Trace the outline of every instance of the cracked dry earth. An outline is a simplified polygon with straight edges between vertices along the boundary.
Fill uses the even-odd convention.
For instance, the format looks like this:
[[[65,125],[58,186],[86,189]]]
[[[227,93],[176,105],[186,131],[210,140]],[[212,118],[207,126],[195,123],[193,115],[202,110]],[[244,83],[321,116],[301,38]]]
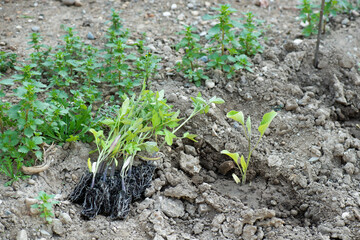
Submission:
[[[206,99],[215,95],[224,99],[226,104],[212,107],[207,115],[197,117],[185,128],[199,135],[199,143],[177,141],[172,148],[163,148],[164,157],[158,164],[151,186],[145,193],[144,200],[133,203],[129,215],[125,220],[113,221],[103,216],[87,221],[80,218],[81,206],[70,203],[67,198],[86,169],[86,161],[93,146],[81,143],[66,144],[62,147],[58,146],[53,154],[54,161],[48,170],[23,181],[19,181],[8,187],[4,187],[5,177],[0,175],[0,239],[154,239],[159,240],[194,239],[307,239],[360,239],[360,129],[355,126],[360,123],[360,78],[357,64],[360,58],[360,19],[359,12],[334,17],[330,23],[330,29],[321,39],[319,69],[312,66],[316,39],[304,39],[301,34],[296,1],[271,0],[268,8],[259,8],[251,0],[228,1],[238,12],[236,18],[243,12],[252,11],[269,26],[265,30],[264,52],[252,58],[254,73],[240,74],[233,79],[227,80],[220,71],[209,72],[210,82],[198,88],[171,69],[182,55],[173,48],[180,38],[176,33],[181,30],[183,24],[194,24],[200,33],[208,30],[212,23],[201,19],[204,14],[212,13],[211,8],[224,1],[180,0],[147,0],[129,1],[107,0],[83,0],[75,5],[66,6],[64,2],[52,0],[1,0],[0,5],[0,50],[12,51],[25,58],[27,52],[27,36],[36,26],[44,38],[44,43],[53,46],[57,45],[60,36],[64,34],[59,25],[75,26],[78,33],[89,44],[102,46],[111,8],[121,12],[121,18],[132,33],[133,40],[140,37],[142,32],[147,32],[147,46],[162,58],[160,74],[153,80],[152,89],[157,90],[164,89],[169,102],[185,116],[190,112],[189,96],[195,96],[199,90]],[[241,110],[258,123],[264,113],[276,108],[279,112],[253,156],[249,171],[248,183],[243,186],[235,184],[231,177],[234,168],[223,175],[224,167],[229,159],[220,154],[221,150],[244,152],[246,142],[238,125],[226,118],[226,113],[231,110]],[[56,217],[51,225],[47,224],[29,208],[40,190],[55,195],[60,204],[55,206]],[[86,40],[88,32],[94,34],[95,40]],[[34,18],[21,18],[23,14]]]

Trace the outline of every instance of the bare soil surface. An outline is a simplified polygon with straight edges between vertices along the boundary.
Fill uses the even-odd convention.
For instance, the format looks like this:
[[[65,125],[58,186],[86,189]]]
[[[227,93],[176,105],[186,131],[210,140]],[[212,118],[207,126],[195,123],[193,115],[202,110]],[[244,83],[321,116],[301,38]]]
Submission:
[[[100,47],[105,42],[103,38],[112,9],[121,10],[121,18],[132,33],[132,39],[138,39],[143,31],[147,33],[147,45],[162,58],[160,74],[152,83],[151,89],[158,90],[164,89],[169,102],[186,117],[191,106],[189,97],[201,92],[206,99],[215,95],[224,99],[226,104],[214,106],[207,115],[197,117],[185,128],[199,135],[199,143],[177,141],[172,148],[163,148],[164,158],[158,162],[152,185],[146,192],[144,200],[133,203],[128,217],[124,220],[113,221],[101,215],[90,221],[83,220],[80,216],[81,206],[70,203],[67,198],[87,168],[86,163],[93,146],[81,143],[65,144],[52,152],[53,162],[48,170],[23,181],[19,181],[8,187],[4,187],[5,177],[0,175],[0,239],[186,239],[307,239],[360,239],[360,129],[355,126],[360,123],[360,77],[357,64],[360,58],[360,16],[356,11],[349,15],[337,15],[329,24],[330,29],[321,39],[319,69],[312,67],[316,39],[304,39],[301,34],[296,1],[270,1],[269,8],[259,8],[253,0],[227,1],[238,11],[237,16],[241,17],[241,12],[253,11],[259,19],[265,20],[265,51],[252,58],[254,73],[243,74],[229,80],[219,71],[212,72],[210,78],[215,84],[214,88],[204,85],[198,88],[173,70],[173,66],[183,56],[173,47],[181,38],[175,33],[181,30],[183,24],[194,24],[200,33],[209,29],[212,21],[203,21],[201,16],[212,12],[211,8],[226,1],[179,0],[139,0],[135,1],[101,0],[81,0],[81,6],[66,6],[63,2],[52,0],[1,0],[0,5],[0,50],[12,51],[24,58],[28,52],[27,39],[34,26],[39,27],[45,44],[56,46],[64,32],[59,25],[75,26],[78,33],[88,43]],[[253,156],[246,185],[236,185],[231,176],[235,169],[223,175],[224,162],[231,160],[220,154],[220,150],[246,152],[246,142],[241,128],[225,117],[229,110],[242,110],[246,115],[251,115],[253,123],[259,123],[263,114],[273,109],[279,110],[277,115]],[[52,224],[47,224],[29,207],[40,190],[55,195],[60,204],[55,206],[55,218]],[[195,174],[188,169],[200,166],[200,172]],[[87,40],[88,31],[95,36],[96,40]],[[166,18],[163,12],[170,12]]]

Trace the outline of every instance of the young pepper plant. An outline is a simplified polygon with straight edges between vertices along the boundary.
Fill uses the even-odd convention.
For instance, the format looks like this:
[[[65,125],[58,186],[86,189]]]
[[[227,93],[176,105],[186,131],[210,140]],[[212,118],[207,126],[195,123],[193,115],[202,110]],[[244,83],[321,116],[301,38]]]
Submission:
[[[242,180],[241,181],[235,173],[232,175],[236,183],[242,182],[244,185],[246,181],[246,175],[252,153],[257,147],[266,130],[274,118],[278,114],[274,111],[269,112],[264,115],[259,127],[258,128],[259,133],[260,131],[260,136],[257,141],[255,145],[253,145],[251,139],[252,135],[252,131],[251,120],[250,115],[247,119],[245,123],[244,116],[242,112],[234,111],[235,110],[228,112],[227,117],[232,119],[238,122],[242,125],[244,130],[245,136],[248,142],[248,155],[246,161],[244,155],[241,156],[239,161],[239,153],[232,153],[226,150],[221,151],[222,154],[225,154],[232,158],[240,171],[242,176]]]

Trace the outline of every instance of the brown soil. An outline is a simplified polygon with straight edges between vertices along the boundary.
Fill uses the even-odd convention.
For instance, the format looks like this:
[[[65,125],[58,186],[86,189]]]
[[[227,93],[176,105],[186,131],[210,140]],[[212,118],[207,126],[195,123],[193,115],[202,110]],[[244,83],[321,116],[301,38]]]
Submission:
[[[196,87],[171,69],[182,56],[173,48],[180,38],[176,33],[182,29],[182,24],[193,24],[202,32],[210,29],[210,23],[201,19],[210,9],[223,1],[186,1],[146,0],[123,1],[113,0],[82,0],[82,7],[66,6],[59,1],[49,0],[28,1],[24,0],[6,0],[0,2],[0,50],[12,51],[24,58],[28,53],[27,38],[33,26],[39,26],[45,44],[56,46],[64,33],[59,25],[75,26],[79,35],[85,39],[88,32],[92,32],[97,39],[84,41],[100,47],[104,41],[103,37],[112,8],[120,12],[126,26],[131,30],[133,39],[139,38],[142,32],[147,32],[147,42],[162,59],[161,75],[152,81],[152,88],[156,90],[164,89],[167,97],[171,96],[172,104],[185,116],[191,107],[189,97],[201,92],[206,99],[215,95],[224,99],[226,104],[214,106],[207,115],[196,117],[186,128],[199,135],[200,140],[197,144],[179,141],[171,148],[164,148],[165,157],[158,165],[151,188],[147,190],[145,200],[134,203],[126,220],[113,221],[101,215],[87,222],[80,217],[81,206],[70,203],[67,198],[87,168],[86,162],[93,147],[87,144],[75,143],[57,148],[53,155],[54,160],[48,170],[23,181],[19,181],[8,187],[4,187],[5,177],[0,175],[0,239],[231,239],[360,239],[360,129],[355,126],[360,123],[360,77],[357,64],[360,58],[360,21],[359,12],[335,16],[329,24],[330,29],[321,39],[319,68],[312,67],[316,39],[304,39],[301,34],[296,1],[270,1],[269,8],[260,8],[251,1],[227,1],[240,12],[253,11],[259,19],[265,20],[266,32],[265,51],[253,58],[254,72],[237,76],[231,81],[215,70],[209,77],[216,84],[214,88]],[[277,108],[278,114],[253,156],[249,171],[248,183],[242,186],[235,183],[231,176],[232,170],[226,176],[219,173],[221,164],[229,159],[219,152],[224,149],[242,152],[246,150],[242,129],[227,118],[226,113],[231,110],[239,110],[252,117],[252,122],[258,124],[263,114]],[[54,207],[56,217],[53,224],[48,225],[28,208],[40,190],[55,195],[60,204]],[[179,165],[182,159],[196,158],[200,160],[201,170],[199,174],[191,175]],[[162,12],[171,12],[170,17],[164,17]],[[184,20],[178,21],[179,14],[184,14]],[[178,8],[170,9],[175,2]]]

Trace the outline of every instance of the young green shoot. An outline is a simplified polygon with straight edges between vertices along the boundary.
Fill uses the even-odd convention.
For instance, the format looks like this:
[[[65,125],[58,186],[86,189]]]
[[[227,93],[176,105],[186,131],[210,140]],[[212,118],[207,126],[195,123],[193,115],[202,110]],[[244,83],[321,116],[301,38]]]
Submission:
[[[43,217],[49,225],[50,224],[51,224],[54,216],[53,209],[53,205],[57,204],[60,202],[58,201],[51,200],[53,199],[55,195],[49,195],[43,191],[41,191],[36,198],[37,200],[41,201],[40,203],[31,205],[32,208],[34,208],[38,209],[41,214],[40,213],[40,217]]]
[[[247,143],[248,153],[246,160],[243,154],[240,158],[239,153],[232,153],[226,150],[221,151],[222,154],[225,154],[232,158],[242,175],[242,179],[241,181],[235,173],[232,175],[236,183],[240,183],[245,184],[246,180],[246,175],[250,162],[251,156],[253,152],[257,147],[266,130],[269,126],[271,122],[277,114],[275,111],[267,112],[263,117],[259,127],[258,128],[260,135],[254,146],[252,140],[252,125],[250,115],[247,119],[245,123],[244,116],[242,112],[234,111],[227,112],[227,117],[232,119],[238,122],[243,126],[245,137],[249,143]]]

